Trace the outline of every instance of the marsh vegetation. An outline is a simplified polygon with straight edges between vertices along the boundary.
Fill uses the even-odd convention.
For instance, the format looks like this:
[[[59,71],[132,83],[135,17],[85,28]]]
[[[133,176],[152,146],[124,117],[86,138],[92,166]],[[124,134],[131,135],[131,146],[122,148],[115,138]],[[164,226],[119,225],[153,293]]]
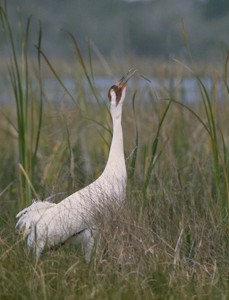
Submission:
[[[0,196],[1,206],[0,229],[0,299],[179,299],[226,299],[229,295],[228,213],[229,197],[228,181],[229,169],[229,138],[228,117],[229,113],[227,75],[227,57],[223,66],[207,72],[211,85],[207,87],[194,66],[173,61],[166,64],[147,62],[147,73],[151,69],[160,84],[157,91],[141,77],[132,81],[124,107],[123,121],[126,161],[128,172],[128,187],[125,205],[118,215],[111,213],[99,219],[101,230],[91,263],[86,266],[80,248],[69,246],[45,253],[36,265],[32,255],[28,253],[24,242],[14,229],[16,213],[34,199],[44,199],[52,195],[56,202],[97,178],[105,166],[111,137],[110,119],[106,99],[106,91],[126,69],[128,62],[122,65],[105,89],[99,89],[94,82],[96,76],[90,54],[86,59],[82,56],[76,40],[70,35],[69,43],[73,44],[75,52],[74,65],[67,65],[67,69],[73,69],[71,75],[76,87],[69,89],[64,80],[66,73],[42,51],[42,29],[37,32],[37,57],[29,58],[29,20],[22,41],[21,56],[15,52],[15,42],[7,15],[1,9],[1,20],[11,54],[6,74],[1,74],[7,81],[8,94],[13,100],[1,106],[0,131]],[[188,76],[197,82],[194,102],[186,103],[182,98],[185,92],[182,80]],[[58,99],[54,99],[44,81],[50,78],[57,82]],[[165,79],[170,81],[169,87],[164,85]],[[145,70],[140,68],[139,73],[144,74]]]

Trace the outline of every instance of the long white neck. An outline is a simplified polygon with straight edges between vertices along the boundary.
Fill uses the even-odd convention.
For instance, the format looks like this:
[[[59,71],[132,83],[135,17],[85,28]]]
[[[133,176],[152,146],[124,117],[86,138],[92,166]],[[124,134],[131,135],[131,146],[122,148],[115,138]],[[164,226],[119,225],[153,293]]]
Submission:
[[[113,124],[113,136],[110,149],[108,160],[105,168],[104,173],[112,177],[117,177],[117,179],[122,181],[126,181],[126,169],[124,156],[123,135],[121,123],[122,113],[122,105],[121,102],[118,106],[112,105],[111,104],[110,110],[112,118]]]

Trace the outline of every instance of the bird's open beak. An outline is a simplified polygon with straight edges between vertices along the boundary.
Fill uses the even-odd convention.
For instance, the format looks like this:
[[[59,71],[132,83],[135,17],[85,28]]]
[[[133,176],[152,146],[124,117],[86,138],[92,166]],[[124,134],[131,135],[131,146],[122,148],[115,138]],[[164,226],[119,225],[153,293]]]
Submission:
[[[133,76],[136,72],[137,70],[134,68],[133,68],[129,70],[127,74],[120,79],[119,82],[116,83],[116,85],[122,88],[122,89],[126,87],[128,80],[133,77]]]

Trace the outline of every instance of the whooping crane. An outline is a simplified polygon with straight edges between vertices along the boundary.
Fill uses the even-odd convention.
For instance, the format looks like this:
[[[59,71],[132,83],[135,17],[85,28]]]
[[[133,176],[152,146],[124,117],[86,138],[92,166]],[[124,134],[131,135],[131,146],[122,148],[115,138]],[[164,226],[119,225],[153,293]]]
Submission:
[[[115,204],[119,207],[125,198],[127,175],[124,155],[123,136],[121,123],[122,107],[125,98],[127,83],[137,70],[132,69],[114,85],[109,89],[108,96],[110,103],[110,109],[113,125],[113,135],[107,163],[103,172],[96,180],[87,186],[69,196],[57,204],[46,201],[35,201],[28,207],[19,212],[16,217],[18,220],[16,226],[23,233],[23,237],[27,239],[27,245],[29,249],[32,249],[38,259],[45,248],[52,248],[63,244],[69,241],[81,242],[85,253],[85,260],[89,263],[94,243],[95,213],[103,210],[101,209],[111,204]]]

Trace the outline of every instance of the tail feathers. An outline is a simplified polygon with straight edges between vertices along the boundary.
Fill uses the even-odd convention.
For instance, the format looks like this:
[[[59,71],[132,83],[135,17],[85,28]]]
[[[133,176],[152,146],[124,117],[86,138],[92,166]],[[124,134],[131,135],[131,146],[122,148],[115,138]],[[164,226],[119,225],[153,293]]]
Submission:
[[[28,236],[32,229],[39,221],[46,212],[48,210],[52,208],[56,205],[55,203],[51,203],[47,201],[34,201],[30,206],[24,209],[17,214],[16,217],[18,220],[15,227],[19,229],[23,234],[23,238],[25,238]]]

